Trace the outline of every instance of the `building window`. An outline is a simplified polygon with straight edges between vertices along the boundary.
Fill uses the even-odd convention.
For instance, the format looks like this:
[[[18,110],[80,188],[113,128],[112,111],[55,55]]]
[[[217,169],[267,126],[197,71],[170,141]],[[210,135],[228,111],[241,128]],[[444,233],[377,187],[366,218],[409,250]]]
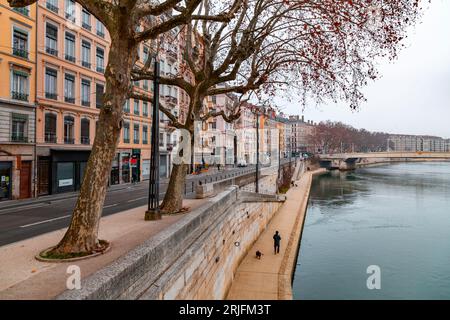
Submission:
[[[103,24],[103,23],[98,20],[97,19],[96,26],[96,31],[97,35],[103,38],[105,37],[105,28]]]
[[[75,62],[75,35],[71,34],[73,33],[66,32],[65,35],[65,59],[72,62]]]
[[[75,103],[75,78],[73,75],[69,74],[65,74],[65,83],[64,90],[65,102],[71,103]]]
[[[56,56],[58,55],[57,45],[57,41],[58,29],[57,27],[47,22],[46,27],[46,52],[49,54]]]
[[[83,106],[90,106],[90,81],[85,79],[82,79],[81,82],[81,102]]]
[[[69,144],[74,144],[74,118],[71,116],[65,116],[64,119],[64,143]]]
[[[143,88],[144,90],[148,90],[149,88],[148,84],[148,80],[146,79],[144,80],[143,81]]]
[[[145,46],[143,48],[143,60],[144,64],[146,63],[149,57],[149,48]]]
[[[105,85],[97,83],[96,86],[96,106],[97,108],[101,108],[103,105],[104,86]]]
[[[89,12],[85,9],[83,9],[82,12],[82,27],[87,30],[91,31],[91,16]]]
[[[143,102],[143,116],[148,116],[148,104],[147,102]]]
[[[124,107],[123,109],[125,113],[129,113],[130,111],[130,101],[128,98],[125,102]]]
[[[136,100],[135,98],[134,103],[134,113],[135,115],[139,115],[140,114],[139,105],[139,100]]]
[[[47,0],[46,3],[47,10],[48,9],[56,13],[58,13],[59,10],[58,5],[58,0]]]
[[[99,47],[97,47],[96,50],[96,68],[97,72],[104,73],[105,69],[104,68],[104,49]]]
[[[28,116],[26,115],[13,113],[12,116],[11,138],[12,143],[13,142],[28,142],[27,131]]]
[[[13,33],[13,55],[28,59],[28,32],[19,29],[15,27],[14,26]]]
[[[123,126],[123,142],[125,143],[129,143],[130,141],[130,133],[129,129],[130,131],[129,123],[125,122]]]
[[[56,100],[57,98],[57,71],[53,69],[49,68],[46,68],[45,77],[45,96],[46,98]]]
[[[139,124],[134,124],[134,142],[135,144],[139,144],[140,140],[139,135]]]
[[[84,144],[89,145],[90,143],[90,120],[86,118],[82,118],[84,119],[81,119],[81,144]]]
[[[91,68],[91,62],[90,64],[91,59],[90,58],[91,46],[90,42],[83,40],[82,41],[82,66],[87,68]]]
[[[13,70],[12,73],[12,78],[11,95],[12,99],[17,100],[24,101],[28,101],[29,92],[28,85],[28,73],[21,71],[17,70]]]
[[[148,127],[147,125],[143,125],[143,131],[142,136],[143,144],[148,144]]]
[[[45,142],[48,143],[56,143],[56,133],[57,117],[56,115],[51,113],[47,113],[46,115],[45,113]]]
[[[164,147],[164,134],[160,132],[159,135],[159,147]]]
[[[66,0],[65,3],[65,18],[75,23],[75,1],[73,0]]]

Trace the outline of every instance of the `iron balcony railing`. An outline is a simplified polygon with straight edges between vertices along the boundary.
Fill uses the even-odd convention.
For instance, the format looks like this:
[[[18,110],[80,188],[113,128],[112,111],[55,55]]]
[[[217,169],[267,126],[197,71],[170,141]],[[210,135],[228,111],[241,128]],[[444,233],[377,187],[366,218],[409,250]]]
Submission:
[[[12,134],[11,137],[11,141],[14,142],[18,142],[27,143],[28,141],[28,137],[23,134]]]
[[[87,30],[91,31],[92,28],[90,24],[83,22],[82,23],[82,27]]]
[[[45,142],[48,143],[55,143],[57,142],[57,138],[56,133],[47,133],[49,132],[45,133]]]
[[[12,99],[17,100],[24,101],[28,101],[28,94],[20,92],[12,91],[11,93]]]
[[[55,49],[50,47],[46,47],[46,52],[51,55],[58,56],[58,50]]]
[[[13,47],[13,55],[18,56],[23,58],[28,59],[28,51],[24,49],[16,47]]]
[[[91,68],[91,63],[84,61],[82,61],[82,66],[86,68],[90,68],[89,69]]]
[[[49,9],[49,10],[54,12],[57,13],[59,12],[59,8],[56,6],[48,2],[46,4],[47,9]]]
[[[75,62],[76,61],[75,57],[67,54],[65,54],[65,60],[72,62]]]
[[[45,97],[49,99],[57,100],[57,95],[56,93],[46,92],[45,93]]]
[[[65,102],[71,103],[75,103],[75,99],[76,98],[72,97],[65,96]]]
[[[89,107],[90,105],[90,101],[81,100],[83,101],[81,102],[83,106]]]
[[[90,143],[90,138],[85,136],[81,136],[81,144],[89,145]]]

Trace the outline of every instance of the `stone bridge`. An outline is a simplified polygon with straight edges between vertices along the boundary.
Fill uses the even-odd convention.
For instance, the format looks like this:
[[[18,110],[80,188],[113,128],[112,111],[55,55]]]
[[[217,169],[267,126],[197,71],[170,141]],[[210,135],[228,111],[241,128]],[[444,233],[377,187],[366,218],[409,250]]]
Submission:
[[[426,160],[430,159],[437,160],[450,160],[450,152],[379,152],[357,153],[348,153],[326,154],[319,155],[321,167],[331,170],[335,169],[344,170],[352,170],[356,168],[356,164],[364,159],[384,160],[383,159],[390,161],[395,159],[398,160],[408,160],[412,159],[419,160]]]

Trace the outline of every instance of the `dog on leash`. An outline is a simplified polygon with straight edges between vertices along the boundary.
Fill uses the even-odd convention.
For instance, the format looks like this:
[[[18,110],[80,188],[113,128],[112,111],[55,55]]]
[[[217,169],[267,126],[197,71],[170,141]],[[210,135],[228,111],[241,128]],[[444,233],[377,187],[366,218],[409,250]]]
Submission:
[[[257,259],[261,259],[261,258],[263,254],[263,253],[258,250],[256,252],[256,257]]]

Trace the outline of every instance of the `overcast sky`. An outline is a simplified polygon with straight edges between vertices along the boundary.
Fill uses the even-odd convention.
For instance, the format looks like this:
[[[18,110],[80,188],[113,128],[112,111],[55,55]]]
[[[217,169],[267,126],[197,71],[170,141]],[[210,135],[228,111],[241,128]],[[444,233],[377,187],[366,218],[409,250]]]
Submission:
[[[432,0],[421,21],[414,29],[410,30],[408,38],[405,43],[407,47],[400,52],[398,59],[393,62],[382,61],[379,65],[379,69],[381,76],[376,82],[371,82],[363,91],[368,101],[362,104],[358,111],[351,111],[346,103],[330,104],[317,106],[313,105],[307,106],[304,112],[305,119],[317,122],[324,120],[341,121],[357,128],[365,128],[372,131],[382,131],[390,133],[417,134],[435,135],[450,138],[450,0]],[[289,114],[302,114],[301,106],[286,102],[280,102],[283,112]]]

